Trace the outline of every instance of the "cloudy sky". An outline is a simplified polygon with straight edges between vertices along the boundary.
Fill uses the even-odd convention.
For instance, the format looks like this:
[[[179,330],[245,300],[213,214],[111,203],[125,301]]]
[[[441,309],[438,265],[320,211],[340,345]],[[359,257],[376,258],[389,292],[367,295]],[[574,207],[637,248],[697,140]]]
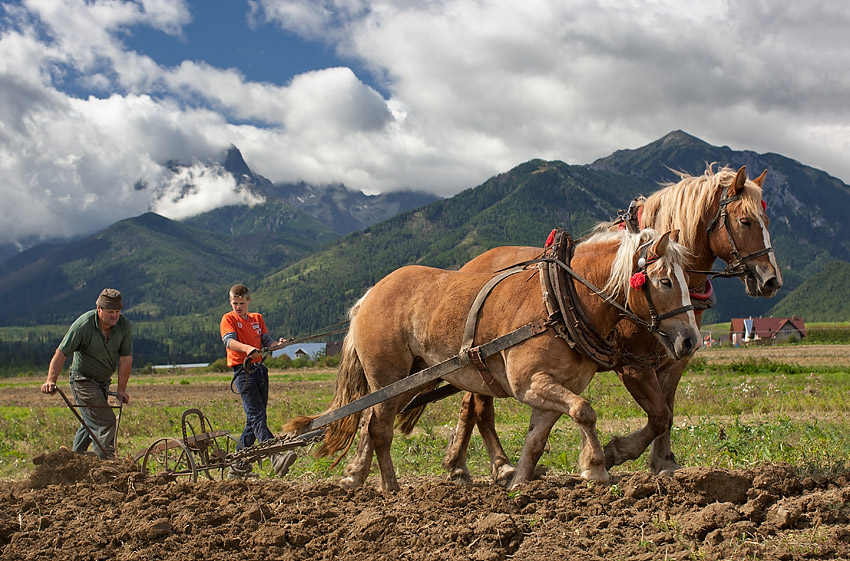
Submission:
[[[584,164],[622,148],[637,148],[679,128],[712,144],[783,154],[850,181],[850,3],[838,1],[682,0],[375,0],[19,0],[0,4],[0,183],[2,198],[0,244],[92,233],[118,220],[151,210],[179,219],[225,204],[253,202],[213,165],[230,145],[237,145],[251,169],[274,181],[338,182],[371,193],[411,187],[449,196],[534,157]],[[164,163],[174,159],[193,164],[178,178],[165,172]],[[188,179],[200,189],[176,202],[175,194]]]

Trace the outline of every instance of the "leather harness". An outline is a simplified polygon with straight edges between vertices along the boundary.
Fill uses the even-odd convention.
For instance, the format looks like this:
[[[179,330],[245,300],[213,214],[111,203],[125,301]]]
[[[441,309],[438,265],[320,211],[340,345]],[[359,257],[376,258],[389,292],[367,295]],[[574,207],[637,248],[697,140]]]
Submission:
[[[544,324],[552,328],[568,345],[593,361],[606,370],[611,369],[619,362],[620,354],[611,334],[607,337],[598,332],[581,307],[574,282],[579,281],[608,303],[620,310],[622,315],[653,332],[658,331],[659,323],[665,319],[694,309],[692,304],[659,315],[652,302],[649,288],[645,289],[652,322],[646,322],[587,281],[569,266],[576,244],[567,232],[559,228],[553,231],[553,243],[545,249],[541,258],[517,264],[500,272],[486,283],[475,298],[467,317],[459,357],[464,366],[475,366],[487,386],[496,396],[505,397],[509,395],[493,376],[477,346],[472,348],[480,311],[489,294],[503,280],[526,269],[529,265],[536,265],[548,317]],[[652,261],[646,258],[649,243],[643,245],[638,269],[643,272]]]

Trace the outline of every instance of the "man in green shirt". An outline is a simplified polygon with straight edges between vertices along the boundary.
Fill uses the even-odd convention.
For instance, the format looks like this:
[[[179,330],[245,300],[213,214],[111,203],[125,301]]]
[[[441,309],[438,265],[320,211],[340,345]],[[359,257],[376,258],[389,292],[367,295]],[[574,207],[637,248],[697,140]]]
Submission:
[[[94,446],[95,453],[103,459],[115,457],[116,417],[107,400],[112,374],[118,369],[117,394],[123,403],[129,403],[129,398],[126,389],[132,366],[132,332],[130,322],[120,312],[122,305],[121,293],[117,290],[108,288],[103,290],[96,301],[96,309],[82,314],[71,326],[56,350],[50,362],[46,381],[41,387],[42,393],[51,394],[56,391],[56,382],[68,356],[73,354],[69,378],[70,386],[81,416],[101,446]],[[73,443],[73,452],[84,453],[92,442],[89,433],[82,424],[77,431]]]

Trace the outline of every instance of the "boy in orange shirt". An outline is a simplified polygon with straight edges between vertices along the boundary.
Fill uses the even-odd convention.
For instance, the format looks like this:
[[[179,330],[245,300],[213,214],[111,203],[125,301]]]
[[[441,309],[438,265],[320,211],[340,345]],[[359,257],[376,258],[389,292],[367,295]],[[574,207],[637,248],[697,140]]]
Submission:
[[[277,342],[284,343],[287,339],[281,338],[276,342],[268,332],[261,314],[248,312],[250,301],[249,289],[245,285],[237,284],[229,290],[229,300],[232,310],[222,316],[220,327],[222,341],[226,347],[227,363],[233,370],[234,376],[233,384],[241,396],[244,410],[246,414],[246,425],[238,441],[237,450],[251,446],[256,442],[262,442],[274,437],[267,424],[267,410],[269,386],[268,370],[262,363],[263,359],[260,350]],[[270,458],[274,471],[283,478],[296,457],[294,450],[282,455],[276,454]],[[234,478],[247,477],[251,470],[250,464],[236,464],[231,467],[229,477]],[[248,356],[252,357],[251,366],[244,369],[243,365]]]

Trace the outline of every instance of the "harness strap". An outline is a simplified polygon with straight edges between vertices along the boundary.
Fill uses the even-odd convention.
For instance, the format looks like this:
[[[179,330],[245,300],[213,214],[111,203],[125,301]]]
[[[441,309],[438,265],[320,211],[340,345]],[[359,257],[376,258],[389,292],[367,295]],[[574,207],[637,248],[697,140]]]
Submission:
[[[479,347],[475,347],[466,351],[465,355],[461,355],[461,362],[464,363],[463,356],[467,357],[475,367],[490,390],[498,397],[504,398],[510,396],[495,379],[486,363]]]
[[[481,288],[472,305],[468,314],[459,355],[460,362],[464,366],[471,365],[475,367],[490,390],[498,397],[508,397],[509,395],[494,378],[486,363],[479,347],[472,347],[478,322],[479,313],[486,299],[496,285],[506,278],[522,271],[522,268],[515,268],[500,273],[492,278]]]
[[[485,300],[496,285],[506,278],[524,270],[518,266],[504,271],[490,279],[481,289],[472,304],[465,325],[461,347],[461,353],[465,352],[471,348],[473,343],[478,321],[478,316]]]
[[[668,337],[665,333],[659,331],[658,327],[661,321],[670,317],[693,310],[694,308],[693,304],[689,304],[662,314],[659,316],[652,300],[651,291],[647,288],[645,291],[645,296],[650,313],[651,321],[649,329],[651,333],[658,332],[661,336]],[[652,258],[651,260],[646,257],[648,250],[648,243],[641,248],[641,258],[638,262],[641,271],[645,273],[646,268],[649,264],[657,259],[657,257]],[[641,260],[643,263],[641,266]]]

